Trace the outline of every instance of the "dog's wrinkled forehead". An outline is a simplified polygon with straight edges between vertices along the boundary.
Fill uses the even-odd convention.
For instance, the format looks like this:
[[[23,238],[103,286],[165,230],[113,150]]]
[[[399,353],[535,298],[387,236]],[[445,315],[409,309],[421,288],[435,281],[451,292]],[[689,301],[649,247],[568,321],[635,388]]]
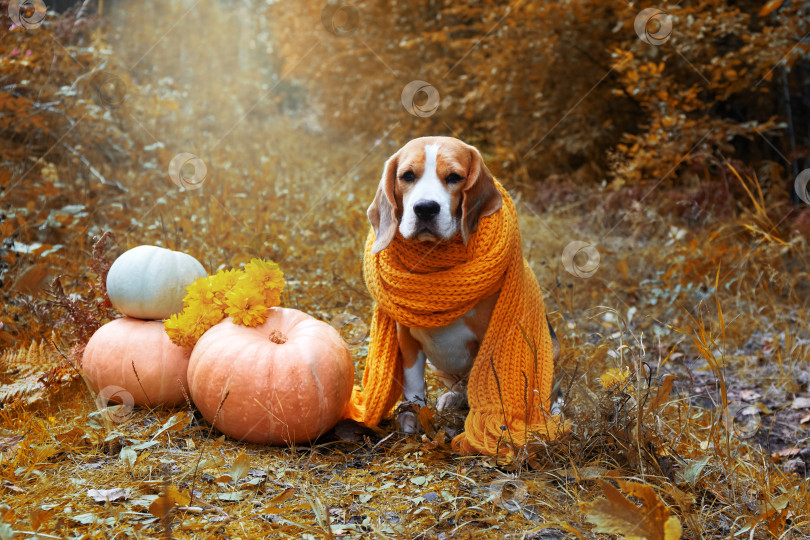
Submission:
[[[442,173],[455,172],[464,175],[469,170],[472,154],[466,144],[456,139],[448,137],[420,137],[409,142],[400,150],[397,171],[398,177],[405,171],[412,170],[418,178],[424,173],[426,164],[435,162],[436,171],[432,171],[442,176]],[[435,159],[427,159],[434,151]]]

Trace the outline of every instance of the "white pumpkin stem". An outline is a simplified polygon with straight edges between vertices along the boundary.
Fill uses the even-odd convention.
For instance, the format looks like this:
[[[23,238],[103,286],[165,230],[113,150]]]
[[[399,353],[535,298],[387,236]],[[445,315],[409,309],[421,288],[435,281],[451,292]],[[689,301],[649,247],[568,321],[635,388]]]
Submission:
[[[283,344],[287,342],[287,338],[279,329],[275,329],[270,332],[269,336],[269,340],[277,344]]]

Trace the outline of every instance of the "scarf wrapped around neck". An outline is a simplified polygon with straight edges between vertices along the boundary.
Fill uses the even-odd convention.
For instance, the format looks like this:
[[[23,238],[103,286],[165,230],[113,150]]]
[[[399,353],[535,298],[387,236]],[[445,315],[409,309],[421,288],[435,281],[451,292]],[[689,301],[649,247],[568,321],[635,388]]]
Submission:
[[[345,413],[346,417],[370,426],[376,426],[382,418],[390,413],[401,398],[403,386],[403,361],[397,338],[396,322],[411,328],[428,328],[448,325],[473,308],[481,300],[500,290],[489,325],[474,362],[467,385],[470,410],[465,422],[465,430],[452,440],[453,449],[461,454],[510,455],[533,438],[555,439],[562,428],[549,412],[553,372],[552,346],[541,292],[535,276],[523,256],[515,206],[505,189],[497,180],[496,185],[503,198],[502,209],[482,219],[465,247],[459,235],[441,244],[405,240],[398,233],[387,248],[372,256],[374,232],[370,231],[365,248],[364,273],[367,286],[375,301],[369,350],[361,389],[356,387]]]

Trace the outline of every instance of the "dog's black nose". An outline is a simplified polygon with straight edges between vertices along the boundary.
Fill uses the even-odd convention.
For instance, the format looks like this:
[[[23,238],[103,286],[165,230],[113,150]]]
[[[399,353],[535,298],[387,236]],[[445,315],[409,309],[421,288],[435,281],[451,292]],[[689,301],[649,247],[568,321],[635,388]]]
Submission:
[[[416,215],[421,221],[428,221],[435,217],[440,211],[440,204],[434,201],[422,200],[416,203],[413,208]]]

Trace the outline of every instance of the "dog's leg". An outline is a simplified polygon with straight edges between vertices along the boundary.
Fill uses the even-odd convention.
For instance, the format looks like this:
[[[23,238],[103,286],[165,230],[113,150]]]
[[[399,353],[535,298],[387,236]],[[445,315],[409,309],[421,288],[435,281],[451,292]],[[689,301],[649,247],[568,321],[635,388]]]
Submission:
[[[408,405],[424,406],[426,402],[425,395],[425,366],[426,358],[417,341],[410,335],[410,331],[405,327],[398,324],[397,329],[399,345],[403,356],[404,379],[403,390],[403,401],[397,419],[401,431],[407,433],[417,433],[420,426],[415,412],[409,409]]]
[[[430,364],[432,370],[448,389],[448,391],[438,398],[436,407],[438,412],[442,412],[455,409],[464,409],[468,407],[467,394],[467,382],[468,374],[464,376],[454,375],[438,369],[432,364]]]

